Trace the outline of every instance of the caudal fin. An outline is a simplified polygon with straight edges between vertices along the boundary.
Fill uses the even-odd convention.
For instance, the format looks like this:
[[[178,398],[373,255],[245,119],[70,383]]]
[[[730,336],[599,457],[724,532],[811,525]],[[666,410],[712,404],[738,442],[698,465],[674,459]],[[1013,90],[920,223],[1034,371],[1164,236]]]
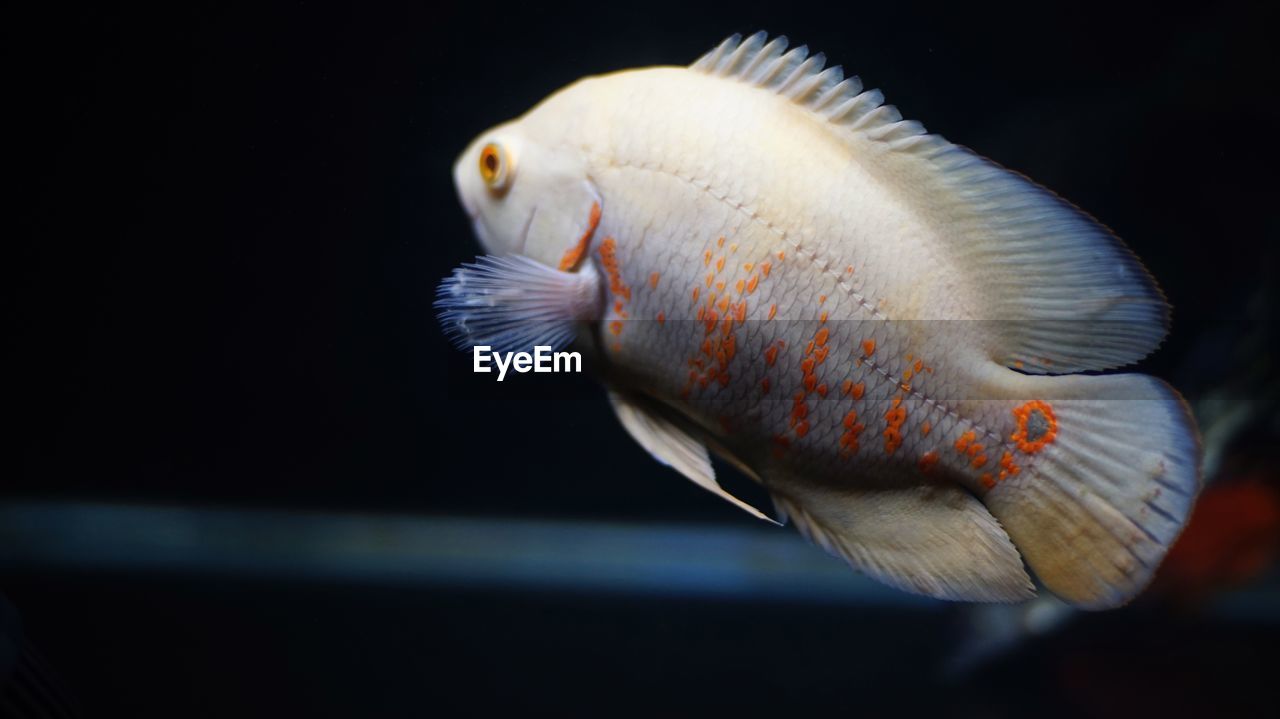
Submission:
[[[1160,380],[1140,375],[1028,378],[1052,416],[1038,415],[1030,424],[1036,436],[1021,439],[1029,442],[1050,435],[1050,441],[1040,443],[1021,472],[996,485],[983,499],[1047,589],[1083,608],[1103,609],[1125,604],[1148,584],[1166,553],[1183,528],[1200,487],[1198,438],[1188,408],[1179,395]]]

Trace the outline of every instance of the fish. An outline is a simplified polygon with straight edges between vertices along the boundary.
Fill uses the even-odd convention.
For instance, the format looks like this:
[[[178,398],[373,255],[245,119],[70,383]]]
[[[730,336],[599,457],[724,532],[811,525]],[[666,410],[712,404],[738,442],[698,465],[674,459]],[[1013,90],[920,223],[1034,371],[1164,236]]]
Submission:
[[[478,134],[452,167],[455,187],[485,254],[456,268],[437,288],[439,320],[458,347],[513,351],[572,344],[588,349],[621,426],[657,461],[757,518],[775,520],[721,487],[710,460],[714,453],[769,493],[778,519],[861,572],[903,591],[965,602],[1020,602],[1035,596],[1038,584],[1074,607],[1104,609],[1123,605],[1143,590],[1184,525],[1200,488],[1198,433],[1184,399],[1164,381],[1137,373],[1081,374],[1127,366],[1152,353],[1168,333],[1171,310],[1151,274],[1113,233],[1081,210],[1030,180],[924,129],[823,56],[762,33],[728,38],[689,66],[648,67],[583,78],[551,94],[526,114]]]

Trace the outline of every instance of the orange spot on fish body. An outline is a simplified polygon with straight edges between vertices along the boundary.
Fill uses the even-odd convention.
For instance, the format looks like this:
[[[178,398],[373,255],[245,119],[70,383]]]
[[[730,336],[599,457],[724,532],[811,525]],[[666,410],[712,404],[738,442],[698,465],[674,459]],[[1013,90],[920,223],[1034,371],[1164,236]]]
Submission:
[[[924,421],[921,427],[921,431],[922,435],[926,437],[930,434],[932,428],[930,421]]]
[[[828,317],[828,313],[824,310],[821,314],[819,319],[821,324],[826,324]]]
[[[839,440],[840,456],[846,460],[859,450],[859,435],[865,428],[863,424],[857,423],[857,410],[851,410],[843,417],[842,424],[845,430]]]
[[[771,263],[766,261],[766,262],[761,263],[760,268],[763,277],[767,279],[769,276],[771,269]]]
[[[768,394],[770,390],[770,380],[767,376],[761,380],[762,394]]]
[[[722,297],[716,305],[722,313],[727,313],[729,306],[729,299],[726,295],[726,297]]]
[[[806,418],[808,413],[808,408],[803,394],[798,394],[793,400],[793,405],[790,420],[790,426],[795,427],[798,423]]]
[[[723,247],[725,243],[725,237],[721,236],[720,238],[719,236],[717,243],[717,247]]]
[[[745,301],[740,301],[734,308],[734,317],[737,322],[741,323],[745,321],[746,312],[747,306]]]
[[[917,359],[914,365],[914,372],[918,374],[923,370],[923,360]]]
[[[649,282],[651,289],[656,289],[659,283],[660,279],[660,273],[654,271],[650,276],[650,280]]]
[[[998,477],[998,481],[1002,481],[1010,476],[1018,475],[1021,471],[1020,467],[1013,462],[1013,456],[1010,452],[1005,451],[1002,456],[999,463],[1001,469]]]
[[[704,267],[709,267],[712,257],[713,252],[709,249],[704,251]]]
[[[819,304],[824,304],[827,298],[826,295],[820,295],[819,300]]]
[[[828,347],[823,346],[814,351],[814,356],[818,363],[819,364],[824,363],[828,355],[829,351]]]
[[[730,243],[729,249],[730,253],[736,253],[738,246],[736,243],[732,243],[731,245]]]
[[[716,264],[716,272],[722,272],[725,264],[725,258],[726,257],[722,256],[717,259]]]
[[[890,410],[886,412],[884,416],[888,425],[883,433],[886,454],[892,455],[901,445],[903,441],[901,430],[902,426],[907,418],[907,409],[901,405],[901,397],[895,397]]]
[[[764,354],[767,366],[772,367],[776,361],[778,349],[777,345],[771,345],[766,349]]]
[[[614,320],[609,323],[609,328],[610,332],[616,336],[620,334],[623,329],[623,325],[622,321],[618,320]]]
[[[708,273],[705,278],[705,286],[709,289],[714,281],[714,273]]]
[[[806,421],[802,421],[796,426],[795,431],[797,438],[802,438],[808,433],[809,429],[809,423],[806,419]]]
[[[846,268],[846,272],[847,274],[851,274],[855,271],[853,265],[848,265]]]
[[[825,383],[819,385],[815,388],[815,392],[824,398],[828,395],[828,385]]]
[[[1046,402],[1039,400],[1032,400],[1012,410],[1017,424],[1017,428],[1010,438],[1023,453],[1032,454],[1038,452],[1055,440],[1058,430],[1057,420],[1050,405]],[[1038,416],[1043,427],[1033,428],[1040,431],[1039,435],[1034,438],[1030,436],[1032,429],[1029,424]]]
[[[980,475],[980,481],[983,487],[989,490],[995,487],[996,483],[990,473],[984,473]]]
[[[698,300],[701,288],[695,286],[692,291],[692,300],[695,304]]]
[[[841,388],[841,393],[844,395],[850,395],[852,391],[853,384],[851,379],[847,379],[842,382]]]
[[[770,305],[770,307],[767,319],[772,321],[775,317],[777,312],[777,307],[776,303]]]
[[[617,254],[616,241],[611,237],[606,237],[602,243],[599,251],[602,263],[610,280],[610,291],[616,296],[628,301],[631,299],[631,291],[622,279]]]
[[[929,474],[940,459],[936,451],[931,450],[925,453],[920,459],[918,465],[920,471],[925,474]]]
[[[777,253],[777,257],[779,261],[784,261],[785,259],[785,253],[784,251],[780,251]]]
[[[598,226],[601,216],[601,209],[599,203],[594,202],[589,212],[588,225],[585,231],[578,241],[575,246],[566,251],[560,260],[559,267],[560,271],[568,271],[575,268],[585,254],[592,238]]]
[[[852,388],[852,396],[854,400],[859,400],[863,397],[865,390],[865,386],[863,382],[857,382]]]
[[[972,444],[976,439],[976,434],[974,431],[970,430],[961,435],[954,443],[954,447],[957,453],[962,454],[966,453]]]
[[[876,343],[874,339],[868,339],[863,341],[862,346],[864,356],[870,356],[875,353]]]
[[[717,292],[721,292],[724,290],[725,286],[725,282],[724,281],[720,281],[716,283],[716,288]]]
[[[735,284],[735,289],[738,295],[740,295],[744,292],[745,286],[745,281],[742,279],[738,279]]]
[[[752,275],[748,281],[746,285],[747,293],[750,294],[754,293],[758,283],[759,275]]]
[[[982,468],[987,463],[988,459],[987,454],[980,454],[972,459],[971,465],[973,468],[978,469]]]
[[[719,319],[718,313],[713,309],[707,311],[704,321],[705,330],[705,334],[710,334],[714,331]]]
[[[665,324],[665,313],[660,310],[657,314],[656,318],[659,324]]]
[[[743,263],[743,270],[748,273],[752,272],[754,267],[754,263]]]

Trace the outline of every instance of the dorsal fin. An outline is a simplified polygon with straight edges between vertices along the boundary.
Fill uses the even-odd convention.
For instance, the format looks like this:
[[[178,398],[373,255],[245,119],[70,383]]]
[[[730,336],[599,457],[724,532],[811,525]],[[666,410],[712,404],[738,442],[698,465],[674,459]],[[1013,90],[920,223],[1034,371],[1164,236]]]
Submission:
[[[1104,226],[1045,188],[905,119],[877,90],[864,91],[858,77],[845,78],[839,66],[823,70],[824,58],[800,47],[787,52],[784,36],[768,42],[762,31],[744,39],[735,34],[691,65],[690,70],[761,87],[808,109],[859,148],[865,164],[880,169],[880,177],[917,207],[925,208],[954,263],[968,273],[982,289],[980,304],[967,319],[992,320],[986,327],[986,349],[993,360],[1025,372],[1049,374],[1108,369],[1136,362],[1160,344],[1169,326],[1169,310],[1163,296],[1137,258]]]
[[[696,71],[749,83],[775,92],[817,113],[830,122],[844,126],[869,138],[900,146],[922,141],[946,142],[939,137],[927,135],[924,127],[918,122],[904,120],[895,107],[884,104],[884,95],[878,90],[865,90],[857,76],[845,77],[841,66],[825,67],[825,56],[821,53],[810,56],[806,45],[787,51],[788,41],[784,35],[767,42],[767,34],[761,31],[743,40],[740,35],[733,35],[692,64],[690,68]]]

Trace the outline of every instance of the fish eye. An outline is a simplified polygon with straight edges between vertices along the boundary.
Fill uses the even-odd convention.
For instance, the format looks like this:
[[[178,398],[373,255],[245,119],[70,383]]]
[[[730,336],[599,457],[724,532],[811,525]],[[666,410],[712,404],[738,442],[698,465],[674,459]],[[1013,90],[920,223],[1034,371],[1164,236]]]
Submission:
[[[479,169],[481,177],[491,191],[500,192],[509,185],[512,173],[508,156],[500,144],[490,142],[483,147],[479,156]]]

